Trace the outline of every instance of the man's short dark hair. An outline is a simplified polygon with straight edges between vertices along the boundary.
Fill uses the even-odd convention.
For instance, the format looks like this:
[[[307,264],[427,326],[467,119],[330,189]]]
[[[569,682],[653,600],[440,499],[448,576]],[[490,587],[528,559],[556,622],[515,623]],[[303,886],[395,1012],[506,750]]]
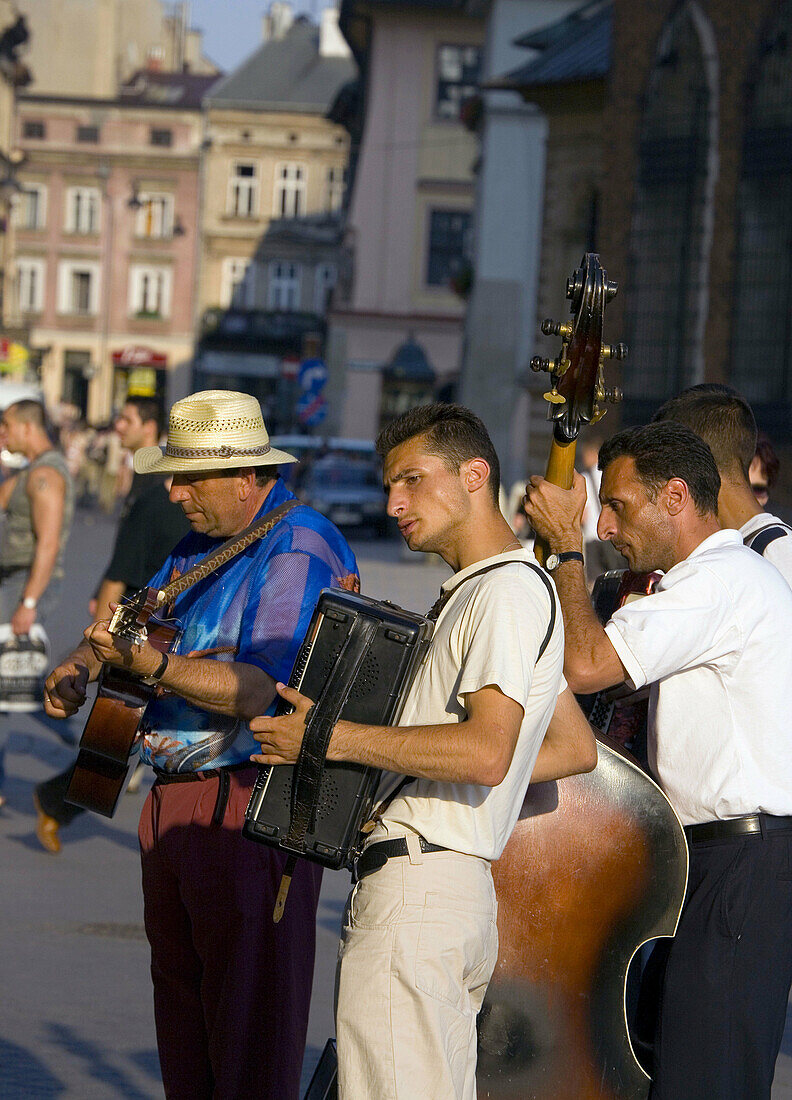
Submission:
[[[711,449],[698,434],[685,425],[671,421],[622,430],[605,442],[600,449],[598,465],[603,472],[610,463],[621,457],[633,458],[638,478],[646,490],[650,500],[655,501],[658,493],[671,478],[679,478],[685,481],[697,511],[700,515],[717,513],[720,478]]]
[[[158,399],[152,397],[133,395],[126,398],[124,403],[135,407],[142,423],[154,420],[156,424],[158,436],[162,436],[165,426],[164,407]]]
[[[483,458],[490,466],[489,485],[494,505],[499,506],[500,468],[498,457],[484,423],[470,410],[462,405],[449,403],[433,403],[412,408],[394,420],[381,431],[376,441],[376,451],[383,461],[391,450],[416,437],[426,436],[426,452],[439,456],[448,470],[458,473],[463,462],[476,458]]]
[[[718,469],[726,473],[732,472],[738,466],[747,480],[750,464],[756,451],[757,429],[753,412],[748,402],[737,391],[726,385],[715,383],[706,383],[690,387],[664,404],[653,417],[653,422],[675,421],[686,425],[698,434],[710,447]]]
[[[10,411],[16,420],[27,423],[32,423],[49,434],[49,431],[45,409],[40,402],[30,399],[23,399],[9,405],[6,411]]]

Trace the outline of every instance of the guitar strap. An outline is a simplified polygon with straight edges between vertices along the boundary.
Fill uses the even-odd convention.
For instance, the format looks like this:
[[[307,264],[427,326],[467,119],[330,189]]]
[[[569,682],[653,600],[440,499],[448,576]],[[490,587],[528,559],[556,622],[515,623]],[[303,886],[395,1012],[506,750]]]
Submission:
[[[231,537],[215,551],[185,573],[159,591],[157,602],[159,606],[172,604],[178,596],[216,571],[223,565],[237,556],[254,542],[266,536],[284,516],[301,502],[295,499],[286,502],[252,523],[240,533]]]

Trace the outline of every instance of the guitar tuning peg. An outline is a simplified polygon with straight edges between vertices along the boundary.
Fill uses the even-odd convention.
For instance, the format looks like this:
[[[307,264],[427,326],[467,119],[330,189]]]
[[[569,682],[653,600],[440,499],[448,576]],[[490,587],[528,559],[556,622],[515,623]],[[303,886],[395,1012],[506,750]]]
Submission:
[[[542,321],[541,330],[544,335],[557,335],[567,340],[572,334],[572,326],[570,323],[556,322],[551,319],[546,319]]]
[[[539,356],[533,356],[530,362],[531,370],[537,373],[544,371],[550,372],[555,368],[555,362],[547,358],[543,358]]]
[[[628,351],[626,344],[622,343],[618,343],[614,345],[603,345],[602,350],[602,354],[603,358],[610,358],[618,360],[622,360],[626,358]]]
[[[543,394],[543,398],[551,404],[564,404],[565,398],[561,395],[560,395],[555,388]]]
[[[607,281],[605,289],[606,301],[607,302],[611,301],[616,295],[618,290],[618,284],[614,281]]]

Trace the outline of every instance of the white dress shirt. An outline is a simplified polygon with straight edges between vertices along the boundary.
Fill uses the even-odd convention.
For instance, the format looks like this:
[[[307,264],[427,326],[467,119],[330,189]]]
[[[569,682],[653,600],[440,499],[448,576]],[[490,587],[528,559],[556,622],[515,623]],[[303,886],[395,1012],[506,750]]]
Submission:
[[[684,824],[692,824],[762,811],[775,815],[792,815],[792,712],[789,695],[792,678],[792,590],[776,568],[742,543],[742,534],[735,530],[722,530],[708,537],[686,558],[660,579],[655,593],[615,611],[605,630],[636,688],[651,683],[649,711],[649,763]]]
[[[787,531],[786,535],[776,538],[768,544],[764,552],[763,557],[777,568],[792,587],[792,530],[786,523],[776,516],[763,512],[753,517],[738,530],[743,539],[755,537],[759,532],[768,527],[781,527]]]

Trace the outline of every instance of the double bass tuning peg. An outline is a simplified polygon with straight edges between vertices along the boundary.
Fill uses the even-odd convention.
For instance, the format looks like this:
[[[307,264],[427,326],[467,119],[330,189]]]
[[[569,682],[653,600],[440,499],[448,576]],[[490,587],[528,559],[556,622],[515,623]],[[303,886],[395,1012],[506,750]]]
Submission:
[[[564,339],[568,339],[572,334],[573,327],[571,323],[556,322],[549,318],[542,321],[541,330],[544,335],[553,335],[560,336]]]
[[[628,353],[628,349],[626,344],[620,342],[614,345],[603,345],[602,350],[602,357],[620,360],[625,359]]]
[[[552,360],[538,356],[534,356],[530,361],[531,370],[536,373],[544,371],[551,372],[555,366],[555,362]]]

